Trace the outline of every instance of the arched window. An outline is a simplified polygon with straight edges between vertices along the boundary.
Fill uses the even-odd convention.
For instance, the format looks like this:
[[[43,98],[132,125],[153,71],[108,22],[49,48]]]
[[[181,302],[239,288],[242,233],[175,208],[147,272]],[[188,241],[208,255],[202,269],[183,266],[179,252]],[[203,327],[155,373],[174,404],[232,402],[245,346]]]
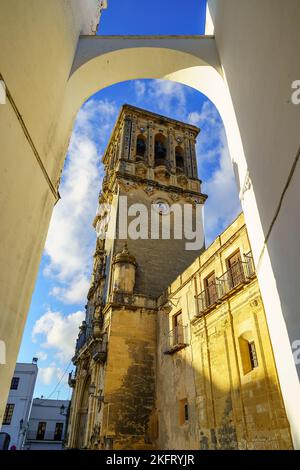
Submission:
[[[167,151],[166,138],[165,136],[161,134],[157,134],[155,137],[155,165],[164,164],[167,156]]]
[[[184,160],[183,149],[179,146],[178,145],[175,149],[176,171],[180,172],[184,171]]]
[[[146,144],[145,137],[142,135],[138,135],[136,143],[136,156],[138,157],[142,157],[142,159],[145,155],[146,149]]]

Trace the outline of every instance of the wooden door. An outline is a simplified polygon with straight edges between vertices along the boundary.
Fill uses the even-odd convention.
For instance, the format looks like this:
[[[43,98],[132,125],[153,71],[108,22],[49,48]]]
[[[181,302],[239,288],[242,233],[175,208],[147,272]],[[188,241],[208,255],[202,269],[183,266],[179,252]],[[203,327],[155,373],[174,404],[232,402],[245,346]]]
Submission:
[[[181,312],[174,316],[174,345],[178,344],[182,344],[184,342],[183,327],[183,321],[182,312]]]
[[[242,263],[240,251],[239,251],[234,254],[228,259],[228,265],[230,272],[230,277],[232,285],[231,287],[234,287],[243,282],[244,278],[243,268]]]
[[[216,282],[215,273],[213,272],[204,280],[205,290],[206,307],[208,307],[216,302],[217,300]]]

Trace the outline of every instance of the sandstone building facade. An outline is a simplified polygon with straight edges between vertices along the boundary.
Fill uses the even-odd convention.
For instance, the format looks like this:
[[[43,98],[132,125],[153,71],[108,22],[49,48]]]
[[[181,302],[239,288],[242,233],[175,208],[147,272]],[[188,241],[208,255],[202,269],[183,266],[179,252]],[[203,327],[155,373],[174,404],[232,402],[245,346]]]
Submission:
[[[197,211],[206,201],[197,172],[195,144],[199,128],[130,106],[123,105],[103,159],[106,171],[99,199],[99,209],[94,224],[98,234],[105,232],[111,236],[97,238],[92,279],[86,309],[86,318],[80,328],[74,359],[76,373],[68,379],[73,391],[68,436],[68,448],[109,449],[277,449],[291,448],[291,437],[283,403],[261,298],[252,259],[250,246],[242,214],[206,251],[203,243],[192,250],[185,249],[190,238],[186,233],[180,238],[174,235],[178,222],[173,211],[170,215],[170,237],[151,238],[151,216],[156,213],[161,224],[170,207],[175,203],[179,209],[190,204],[193,223],[199,215]],[[133,239],[122,233],[120,217],[125,210],[121,203],[125,197],[128,206],[138,211],[140,204],[148,209],[148,219],[139,219],[139,233],[145,229],[149,236]]]

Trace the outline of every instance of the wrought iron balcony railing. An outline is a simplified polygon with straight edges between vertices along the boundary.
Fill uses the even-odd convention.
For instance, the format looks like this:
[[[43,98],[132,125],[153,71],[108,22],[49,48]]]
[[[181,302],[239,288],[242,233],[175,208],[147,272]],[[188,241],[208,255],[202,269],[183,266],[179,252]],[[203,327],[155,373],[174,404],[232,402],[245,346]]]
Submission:
[[[217,281],[216,283],[212,284],[204,290],[198,295],[196,299],[198,308],[197,311],[199,312],[203,312],[212,307],[218,303],[221,296],[220,290],[220,285]]]
[[[224,297],[232,292],[236,288],[250,281],[253,276],[255,276],[255,268],[251,252],[244,255],[244,261],[240,261],[232,266],[221,276],[216,278],[216,281],[201,292],[196,298],[198,315],[201,315],[208,310],[212,308],[217,304],[221,302]]]
[[[185,347],[188,345],[188,325],[177,325],[173,330],[169,331],[168,335],[167,336],[167,344],[165,349],[164,354],[171,354],[176,351]]]
[[[245,254],[244,255],[244,260],[246,264],[246,273],[247,277],[252,278],[254,275],[255,277],[255,269],[254,262],[252,254],[252,252],[251,251]]]
[[[249,277],[249,262],[239,261],[232,266],[221,276],[217,278],[220,288],[220,293],[221,297],[240,285],[248,281]]]

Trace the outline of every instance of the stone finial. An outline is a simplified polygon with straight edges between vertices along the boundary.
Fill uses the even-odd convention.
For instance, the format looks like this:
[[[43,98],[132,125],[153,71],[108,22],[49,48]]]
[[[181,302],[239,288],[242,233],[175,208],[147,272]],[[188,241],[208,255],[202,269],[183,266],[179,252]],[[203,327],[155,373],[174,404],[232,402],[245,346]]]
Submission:
[[[113,263],[115,264],[118,263],[129,263],[134,265],[135,266],[137,265],[135,257],[129,253],[127,241],[125,241],[124,244],[123,250],[115,255]]]

